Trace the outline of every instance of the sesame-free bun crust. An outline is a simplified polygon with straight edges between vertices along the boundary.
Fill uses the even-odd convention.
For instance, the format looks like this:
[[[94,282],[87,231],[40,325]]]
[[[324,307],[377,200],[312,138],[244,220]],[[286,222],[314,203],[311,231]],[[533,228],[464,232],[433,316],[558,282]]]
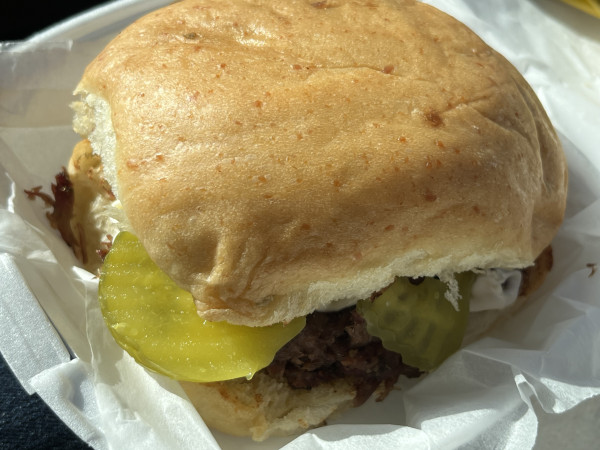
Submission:
[[[119,35],[88,67],[75,93],[82,96],[74,126],[102,157],[105,175],[122,204],[130,224],[156,263],[194,296],[200,313],[208,319],[258,326],[291,319],[341,298],[360,299],[390,283],[395,276],[441,275],[475,268],[528,266],[550,242],[563,218],[566,196],[567,171],[561,145],[535,94],[517,71],[462,24],[433,8],[414,1],[259,1],[191,0],[176,3],[142,18]]]
[[[271,436],[283,436],[301,432],[324,424],[326,419],[345,410],[353,405],[355,390],[349,381],[341,379],[331,382],[324,383],[311,389],[293,389],[284,381],[276,380],[263,373],[258,373],[250,380],[240,379],[214,383],[200,383],[180,382],[191,402],[198,411],[207,425],[214,429],[237,436],[249,436],[259,442]]]

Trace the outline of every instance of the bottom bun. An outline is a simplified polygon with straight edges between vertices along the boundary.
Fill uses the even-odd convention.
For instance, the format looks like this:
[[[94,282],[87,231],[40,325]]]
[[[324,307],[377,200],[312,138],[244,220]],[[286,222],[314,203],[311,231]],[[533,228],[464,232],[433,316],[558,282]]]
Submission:
[[[352,406],[356,391],[350,383],[344,380],[323,384],[309,390],[291,388],[288,384],[263,373],[258,373],[251,380],[239,379],[206,384],[186,382],[180,383],[192,403],[209,427],[236,436],[249,436],[256,441],[261,441],[271,436],[289,435],[322,425],[326,419]]]

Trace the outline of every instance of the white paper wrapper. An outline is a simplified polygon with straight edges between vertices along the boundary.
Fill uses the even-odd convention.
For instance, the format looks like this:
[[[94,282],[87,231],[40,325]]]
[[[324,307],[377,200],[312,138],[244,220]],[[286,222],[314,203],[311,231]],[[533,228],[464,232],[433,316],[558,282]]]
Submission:
[[[92,275],[76,267],[76,261],[55,231],[49,228],[40,202],[30,202],[22,191],[41,184],[47,189],[55,173],[66,163],[77,138],[70,130],[72,91],[86,65],[114,34],[137,16],[167,1],[119,1],[42,34],[25,44],[3,46],[0,50],[0,298],[0,350],[28,392],[37,392],[76,433],[96,448],[275,448],[302,449],[443,448],[595,448],[600,434],[596,426],[600,418],[600,272],[595,275],[593,265],[600,262],[600,22],[558,2],[510,0],[433,0],[427,1],[462,20],[516,65],[536,90],[562,138],[570,166],[570,191],[565,223],[554,242],[555,266],[545,284],[523,311],[484,338],[462,350],[426,379],[393,392],[382,404],[371,402],[338,418],[329,425],[296,437],[271,439],[261,444],[208,431],[176,382],[143,370],[114,343],[101,319],[96,302],[96,281]]]

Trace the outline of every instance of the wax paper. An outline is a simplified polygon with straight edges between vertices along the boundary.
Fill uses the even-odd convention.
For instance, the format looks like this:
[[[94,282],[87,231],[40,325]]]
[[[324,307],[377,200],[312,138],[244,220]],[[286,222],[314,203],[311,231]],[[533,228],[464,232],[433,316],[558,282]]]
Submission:
[[[383,403],[371,401],[332,420],[328,426],[287,438],[272,438],[260,444],[208,430],[176,382],[141,368],[115,344],[102,321],[96,300],[97,278],[81,268],[56,231],[49,227],[41,201],[29,201],[23,190],[40,185],[47,190],[56,172],[65,164],[78,137],[70,129],[72,92],[85,66],[118,30],[146,10],[164,2],[115,1],[106,9],[89,14],[83,20],[62,24],[58,33],[44,33],[25,43],[3,44],[0,50],[0,332],[0,350],[28,393],[37,392],[76,433],[95,448],[286,448],[290,449],[403,448],[593,448],[600,437],[596,424],[600,421],[600,274],[600,144],[600,27],[597,20],[559,2],[539,0],[442,0],[426,1],[459,18],[504,55],[521,71],[539,96],[560,135],[569,163],[570,189],[565,222],[554,242],[555,265],[547,280],[522,311],[446,361],[440,368],[420,381],[403,380]]]

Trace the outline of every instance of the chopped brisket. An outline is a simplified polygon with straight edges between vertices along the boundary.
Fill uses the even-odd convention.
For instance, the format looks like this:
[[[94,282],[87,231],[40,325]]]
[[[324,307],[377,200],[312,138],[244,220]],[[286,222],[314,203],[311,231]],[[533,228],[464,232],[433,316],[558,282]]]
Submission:
[[[547,246],[536,259],[533,265],[522,270],[522,279],[519,292],[519,296],[527,296],[539,288],[543,282],[547,274],[553,268],[553,251],[551,246]]]
[[[72,230],[70,222],[73,215],[74,197],[73,187],[65,168],[55,176],[56,184],[51,185],[52,192],[54,199],[49,195],[42,192],[40,187],[36,187],[30,190],[24,190],[30,199],[37,197],[41,198],[48,207],[53,207],[53,211],[46,213],[48,219],[52,227],[58,230],[62,238],[70,247],[75,248],[79,247],[79,242]]]
[[[378,338],[372,337],[367,333],[365,320],[352,307],[336,312],[316,312],[307,316],[306,326],[299,335],[278,351],[273,362],[264,370],[271,376],[285,379],[292,388],[309,389],[322,383],[341,378],[349,379],[354,385],[357,393],[354,401],[357,406],[365,402],[381,384],[383,389],[377,400],[382,400],[390,391],[400,375],[416,377],[422,373],[417,369],[403,364],[399,354],[385,349]]]

